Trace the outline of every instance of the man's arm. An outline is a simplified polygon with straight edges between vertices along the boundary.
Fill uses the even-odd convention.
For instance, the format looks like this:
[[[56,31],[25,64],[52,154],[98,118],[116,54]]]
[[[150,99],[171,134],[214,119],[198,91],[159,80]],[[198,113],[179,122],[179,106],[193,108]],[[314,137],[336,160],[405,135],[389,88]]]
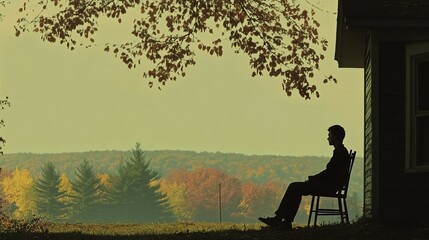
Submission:
[[[347,170],[349,165],[349,161],[346,160],[350,157],[349,156],[347,150],[348,149],[343,148],[341,149],[335,149],[333,155],[330,160],[326,166],[326,169],[315,175],[309,176],[308,175],[308,180],[313,181],[320,181],[328,184],[332,184],[336,182],[342,182],[344,177],[347,173]]]

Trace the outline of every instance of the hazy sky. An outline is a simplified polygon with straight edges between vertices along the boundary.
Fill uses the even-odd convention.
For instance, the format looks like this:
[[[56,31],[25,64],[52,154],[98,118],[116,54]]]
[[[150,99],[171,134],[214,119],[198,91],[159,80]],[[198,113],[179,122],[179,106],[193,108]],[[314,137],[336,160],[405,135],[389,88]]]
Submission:
[[[0,135],[8,141],[4,148],[4,153],[25,152],[47,153],[56,152],[72,152],[92,150],[129,150],[138,140],[147,151],[164,149],[181,150],[234,152],[250,154],[309,155],[331,155],[332,149],[327,143],[327,128],[333,124],[342,124],[346,130],[345,146],[358,151],[358,156],[363,150],[363,69],[339,69],[334,57],[336,22],[336,15],[318,10],[317,15],[321,25],[320,34],[331,43],[322,68],[324,73],[336,75],[339,84],[318,85],[322,97],[309,100],[302,100],[295,91],[291,98],[282,92],[281,79],[252,78],[246,55],[237,55],[227,48],[223,57],[219,58],[200,53],[196,56],[197,65],[189,68],[187,77],[167,84],[162,91],[148,88],[147,80],[142,78],[140,69],[129,70],[122,62],[98,48],[69,51],[64,46],[42,42],[37,34],[27,33],[18,38],[14,36],[13,24],[18,7],[9,8],[5,13],[6,17],[0,24],[0,99],[9,96],[12,107],[0,113],[6,124],[5,128],[0,128]],[[121,40],[122,32],[128,32],[127,25],[114,25],[108,28],[114,32],[100,32],[102,36]],[[319,6],[329,11],[336,11],[336,0],[330,0]],[[301,6],[310,7],[303,0]]]

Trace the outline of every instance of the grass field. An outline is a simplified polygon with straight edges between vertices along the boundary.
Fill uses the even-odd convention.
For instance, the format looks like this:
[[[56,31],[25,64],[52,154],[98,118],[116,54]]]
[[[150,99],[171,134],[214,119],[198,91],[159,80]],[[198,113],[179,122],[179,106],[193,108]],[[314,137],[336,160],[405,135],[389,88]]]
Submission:
[[[360,220],[351,224],[337,224],[325,225],[317,227],[310,227],[294,226],[294,230],[290,232],[269,229],[257,224],[250,225],[226,223],[222,224],[210,223],[185,223],[163,224],[47,224],[48,233],[17,234],[17,233],[0,234],[0,240],[6,240],[36,239],[57,240],[135,240],[146,239],[157,240],[161,239],[172,240],[239,240],[243,239],[254,240],[279,239],[304,240],[326,240],[330,239],[335,240],[409,240],[429,240],[429,223],[414,224],[394,223],[389,223],[377,221]]]
[[[147,224],[52,224],[48,225],[49,231],[51,233],[78,232],[78,233],[96,235],[119,235],[123,236],[130,235],[169,235],[203,233],[207,233],[231,231],[239,231],[260,230],[263,225],[257,224],[239,224],[225,223],[221,224],[217,223],[167,223],[162,224],[152,223]]]

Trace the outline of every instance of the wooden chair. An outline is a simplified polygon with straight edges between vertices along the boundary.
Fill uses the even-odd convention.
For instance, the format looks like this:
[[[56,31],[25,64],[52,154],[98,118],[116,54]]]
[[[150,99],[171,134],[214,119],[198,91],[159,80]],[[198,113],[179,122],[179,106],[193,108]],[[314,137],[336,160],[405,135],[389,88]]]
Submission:
[[[345,223],[345,222],[349,224],[349,219],[347,207],[346,202],[347,193],[351,174],[353,165],[355,159],[356,151],[350,150],[350,156],[351,160],[350,162],[349,173],[345,184],[340,190],[333,194],[312,195],[312,199],[311,204],[307,226],[311,226],[310,225],[311,220],[313,212],[315,214],[314,219],[314,226],[318,225],[317,224],[317,216],[326,216],[339,215],[341,218],[341,223]],[[329,198],[337,198],[338,202],[338,208],[329,208],[331,209],[323,208],[319,208],[320,197]],[[314,207],[314,205],[316,199],[316,203]]]

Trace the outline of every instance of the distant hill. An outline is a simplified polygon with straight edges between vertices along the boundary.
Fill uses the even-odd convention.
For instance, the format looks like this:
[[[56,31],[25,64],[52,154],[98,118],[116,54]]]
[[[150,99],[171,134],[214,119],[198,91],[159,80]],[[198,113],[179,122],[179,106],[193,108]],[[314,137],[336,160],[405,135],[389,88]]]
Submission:
[[[229,175],[235,176],[244,182],[248,181],[252,181],[256,183],[262,183],[270,181],[276,181],[287,184],[293,181],[302,181],[306,180],[308,175],[312,175],[317,173],[324,169],[329,159],[328,157],[306,156],[250,155],[233,153],[180,151],[174,150],[161,150],[157,151],[147,151],[146,156],[151,162],[150,164],[151,168],[159,173],[161,177],[165,176],[170,170],[181,168],[188,170],[202,167],[219,169]],[[114,173],[121,160],[130,157],[131,151],[90,151],[86,152],[44,154],[25,153],[7,154],[0,156],[0,168],[11,170],[17,168],[30,170],[34,176],[39,176],[41,168],[46,162],[50,161],[54,163],[60,173],[64,173],[72,179],[74,176],[74,172],[78,165],[85,159],[89,161],[93,166],[96,172],[112,174]],[[354,166],[350,188],[350,192],[356,192],[359,198],[362,196],[363,190],[362,186],[363,182],[363,158],[357,157]]]

